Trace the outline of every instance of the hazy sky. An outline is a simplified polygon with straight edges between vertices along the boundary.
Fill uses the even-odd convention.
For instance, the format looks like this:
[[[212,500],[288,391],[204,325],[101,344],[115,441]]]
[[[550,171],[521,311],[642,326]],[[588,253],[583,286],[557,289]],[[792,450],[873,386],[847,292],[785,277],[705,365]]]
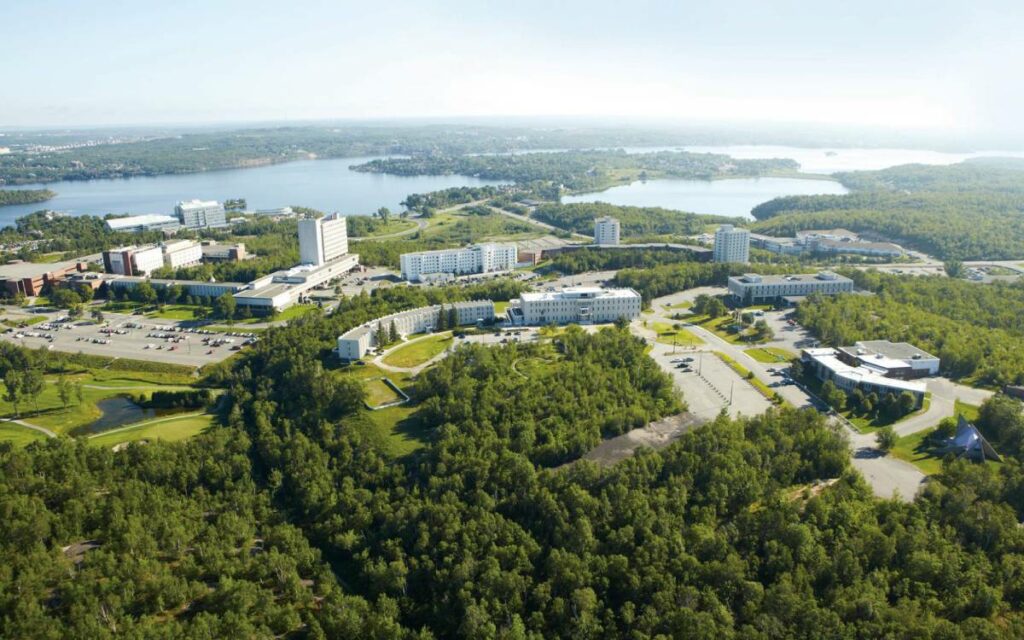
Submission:
[[[1024,3],[1020,1],[812,0],[590,1],[518,1],[325,2],[195,1],[154,2],[5,0],[0,7],[0,125],[62,125],[470,115],[571,115],[840,123],[971,130],[1024,130],[1019,120],[1024,109]]]

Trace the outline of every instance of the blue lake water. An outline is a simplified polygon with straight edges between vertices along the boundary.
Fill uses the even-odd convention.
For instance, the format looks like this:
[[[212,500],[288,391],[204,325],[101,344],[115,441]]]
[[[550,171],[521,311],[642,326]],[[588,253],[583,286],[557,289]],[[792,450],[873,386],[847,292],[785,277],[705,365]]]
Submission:
[[[292,205],[306,206],[329,212],[337,211],[347,215],[368,215],[384,205],[396,211],[401,209],[400,202],[409,194],[422,193],[460,186],[476,186],[499,183],[465,176],[395,176],[351,171],[348,166],[362,163],[373,158],[342,158],[293,162],[262,167],[176,175],[88,181],[66,181],[37,185],[25,185],[14,188],[48,188],[58,193],[57,197],[43,203],[0,207],[0,226],[11,225],[19,217],[44,208],[76,215],[172,213],[175,202],[194,198],[222,200],[244,197],[250,209],[266,209]]]
[[[776,197],[792,195],[841,194],[848,192],[840,183],[829,180],[778,178],[744,178],[705,181],[701,180],[668,179],[654,180],[613,187],[604,191],[563,197],[562,201],[567,203],[588,202],[604,202],[617,205],[649,207],[661,207],[703,214],[711,214],[741,217],[750,217],[750,211],[754,206]]]

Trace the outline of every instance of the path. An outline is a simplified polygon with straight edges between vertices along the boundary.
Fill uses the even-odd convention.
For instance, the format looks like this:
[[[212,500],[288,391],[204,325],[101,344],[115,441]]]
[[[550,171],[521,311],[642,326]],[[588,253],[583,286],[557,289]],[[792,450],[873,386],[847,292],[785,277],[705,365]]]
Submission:
[[[518,214],[495,207],[488,207],[493,211],[519,221],[539,227],[547,231],[558,232],[565,232],[565,230],[547,223],[534,219],[531,217]],[[579,239],[584,239],[592,242],[594,237],[574,232],[571,232],[572,237]]]
[[[50,438],[54,438],[58,437],[58,434],[50,430],[40,426],[29,423],[19,419],[3,418],[3,422],[16,424],[36,431],[42,433]]]
[[[414,227],[397,232],[375,236],[349,237],[349,242],[371,241],[378,240],[383,240],[401,237],[414,234],[427,228],[428,224],[427,220],[419,218],[412,219],[417,224]]]
[[[146,427],[165,422],[191,417],[206,415],[205,411],[198,412],[177,414],[170,416],[152,420],[139,422],[112,429],[99,432],[85,436],[89,439],[135,429],[142,427]]]

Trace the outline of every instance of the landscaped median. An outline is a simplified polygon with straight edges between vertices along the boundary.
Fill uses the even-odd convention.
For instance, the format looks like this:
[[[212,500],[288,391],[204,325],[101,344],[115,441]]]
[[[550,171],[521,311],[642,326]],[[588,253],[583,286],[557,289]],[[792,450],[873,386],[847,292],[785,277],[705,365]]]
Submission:
[[[765,384],[754,376],[751,371],[737,362],[729,356],[719,351],[713,351],[715,355],[749,383],[766,398],[772,402],[777,404],[785,402]]]
[[[652,322],[651,327],[657,334],[657,342],[664,344],[675,346],[692,346],[704,344],[703,340],[685,328],[680,323],[675,325],[663,322]]]
[[[748,349],[743,352],[758,362],[769,364],[786,364],[798,357],[793,353],[784,349],[776,347],[757,347]]]

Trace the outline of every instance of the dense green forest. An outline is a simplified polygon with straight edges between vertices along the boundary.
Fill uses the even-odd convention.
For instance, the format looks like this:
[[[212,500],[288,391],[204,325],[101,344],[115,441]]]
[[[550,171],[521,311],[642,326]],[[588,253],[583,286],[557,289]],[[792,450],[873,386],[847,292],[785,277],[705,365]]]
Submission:
[[[658,452],[645,451],[609,469],[582,462],[553,470],[544,466],[573,456],[599,433],[612,434],[676,407],[663,375],[644,361],[641,345],[624,329],[609,328],[594,336],[571,330],[546,347],[461,348],[415,388],[429,440],[418,452],[399,459],[386,456],[360,436],[362,384],[337,373],[330,350],[338,333],[382,313],[464,295],[500,296],[495,290],[397,288],[346,299],[332,316],[312,315],[275,330],[211,382],[228,386],[222,425],[186,443],[135,445],[117,453],[54,439],[22,450],[0,445],[0,637],[520,638],[862,638],[895,637],[1010,638],[1024,635],[1024,533],[1017,524],[1024,513],[1024,473],[1013,455],[1002,466],[949,463],[914,503],[876,500],[849,469],[847,445],[816,412],[776,411],[737,421],[721,418]],[[1006,441],[1021,440],[1024,424],[999,420],[1003,407],[992,405],[981,422],[1006,428]],[[518,372],[525,360],[551,377],[548,385],[531,381]],[[566,400],[551,394],[564,383]]]
[[[419,155],[409,158],[376,159],[351,168],[361,171],[402,175],[467,175],[494,180],[506,180],[524,184],[541,181],[560,185],[571,192],[599,190],[617,183],[649,178],[666,177],[705,179],[766,175],[776,173],[795,173],[799,167],[795,161],[786,159],[739,160],[723,155],[680,152],[630,153],[620,150],[591,150],[544,153],[481,155],[449,155],[441,154]]]
[[[751,230],[769,235],[793,236],[798,230],[843,227],[881,239],[899,242],[942,259],[1014,259],[1024,257],[1024,178],[1023,163],[1008,162],[1004,164],[985,162],[968,162],[947,166],[905,165],[882,170],[840,173],[835,176],[855,192],[844,195],[792,196],[773,199],[754,208],[751,213],[758,221]]]
[[[625,268],[619,271],[612,280],[613,286],[630,287],[641,293],[645,306],[653,299],[679,291],[702,286],[726,286],[729,276],[741,275],[749,270],[750,266],[734,263],[711,263],[679,262],[665,264],[648,268]],[[778,264],[758,264],[758,272],[763,274],[792,273],[792,265],[784,263]]]
[[[594,226],[593,222],[596,218],[610,216],[619,220],[622,238],[650,235],[690,235],[704,232],[708,226],[726,223],[736,223],[737,219],[728,217],[696,214],[655,207],[643,207],[621,206],[604,203],[582,203],[568,204],[546,203],[536,208],[531,217],[559,228],[588,235],[593,233]]]
[[[111,232],[107,227],[103,218],[92,216],[75,216],[53,215],[42,210],[17,219],[14,227],[3,227],[0,231],[0,243],[5,245],[29,243],[24,249],[17,254],[18,258],[29,260],[37,258],[39,253],[54,252],[69,252],[76,256],[82,255],[126,244],[154,242],[164,239],[161,232],[129,233]]]
[[[591,271],[629,269],[647,269],[666,264],[673,264],[694,261],[691,252],[672,249],[653,248],[641,250],[632,249],[610,250],[581,249],[558,254],[538,270],[542,273],[576,274]]]
[[[848,345],[858,340],[881,339],[910,342],[940,357],[943,371],[951,376],[993,386],[1024,383],[1024,329],[1020,319],[1024,314],[1024,286],[1019,283],[984,285],[946,278],[917,278],[853,271],[846,274],[855,280],[858,287],[877,292],[873,296],[851,295],[832,297],[812,296],[798,306],[797,313],[801,323],[810,329],[824,342],[831,345]]]
[[[56,196],[56,193],[47,189],[22,189],[12,190],[0,189],[0,206],[36,203],[48,200]]]

